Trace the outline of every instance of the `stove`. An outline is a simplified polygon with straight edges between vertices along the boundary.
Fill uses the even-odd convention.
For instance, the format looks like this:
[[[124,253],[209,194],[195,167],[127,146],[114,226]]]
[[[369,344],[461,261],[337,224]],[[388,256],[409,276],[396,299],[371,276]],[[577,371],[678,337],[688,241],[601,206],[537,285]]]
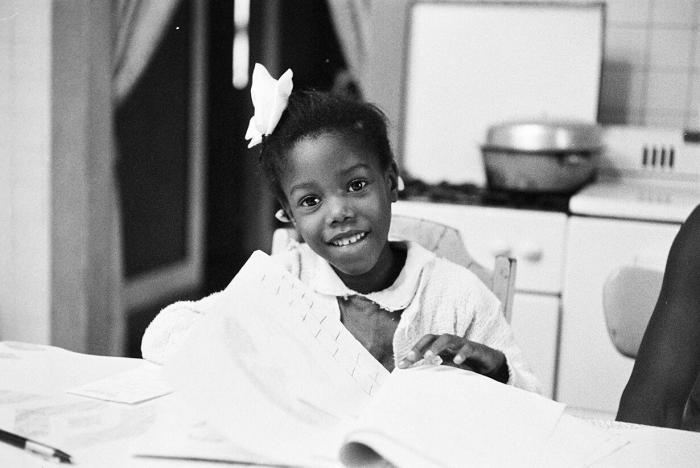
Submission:
[[[605,128],[603,137],[606,147],[601,159],[598,180],[579,191],[570,201],[570,213],[577,215],[677,223],[682,223],[700,201],[700,151],[699,132],[682,131],[637,127],[614,126]]]
[[[621,219],[642,220],[675,223],[680,223],[684,221],[695,207],[700,203],[700,183],[682,181],[638,179],[631,178],[605,177],[585,188],[570,200],[570,210],[572,214]]]

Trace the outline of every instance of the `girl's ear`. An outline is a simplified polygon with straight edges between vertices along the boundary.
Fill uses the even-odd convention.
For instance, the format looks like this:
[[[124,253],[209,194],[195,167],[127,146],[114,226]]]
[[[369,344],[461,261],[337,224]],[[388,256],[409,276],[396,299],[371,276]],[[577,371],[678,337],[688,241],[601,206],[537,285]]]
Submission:
[[[280,209],[276,211],[275,215],[274,215],[277,220],[283,223],[288,223],[292,222],[292,220],[287,214],[284,209]]]
[[[286,200],[279,197],[277,197],[277,203],[279,203],[282,208],[281,208],[275,212],[275,219],[281,223],[290,223],[294,224],[294,218],[291,214],[292,210],[289,209],[289,205]]]
[[[279,221],[283,223],[290,223],[294,224],[294,220],[288,205],[286,201],[278,200],[282,208],[278,210],[275,214],[275,218]]]
[[[394,202],[398,201],[398,194],[400,187],[398,171],[398,168],[395,162],[392,162],[385,172],[385,179],[390,190],[391,201]]]

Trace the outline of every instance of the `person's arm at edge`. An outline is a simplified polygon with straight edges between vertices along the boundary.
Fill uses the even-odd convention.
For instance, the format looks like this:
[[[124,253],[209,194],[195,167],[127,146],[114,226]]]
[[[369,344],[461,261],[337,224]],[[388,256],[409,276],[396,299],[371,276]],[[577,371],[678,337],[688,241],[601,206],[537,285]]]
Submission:
[[[632,374],[622,395],[616,420],[676,428],[680,427],[685,402],[700,369],[700,204],[691,214],[681,228],[672,245],[667,262],[660,294],[642,341]]]

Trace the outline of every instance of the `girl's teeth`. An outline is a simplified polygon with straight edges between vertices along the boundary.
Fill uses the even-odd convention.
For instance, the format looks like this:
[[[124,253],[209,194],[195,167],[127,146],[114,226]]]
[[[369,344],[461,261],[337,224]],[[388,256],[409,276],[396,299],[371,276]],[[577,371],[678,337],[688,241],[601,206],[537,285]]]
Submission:
[[[358,241],[364,237],[366,235],[363,233],[359,233],[357,234],[345,239],[342,239],[333,243],[336,246],[344,246],[352,244]]]

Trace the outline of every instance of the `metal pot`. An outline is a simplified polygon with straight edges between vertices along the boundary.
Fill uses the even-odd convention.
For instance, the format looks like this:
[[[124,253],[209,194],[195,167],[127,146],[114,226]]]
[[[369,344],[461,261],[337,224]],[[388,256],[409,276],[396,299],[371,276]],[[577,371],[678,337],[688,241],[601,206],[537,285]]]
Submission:
[[[600,127],[598,125],[572,121],[519,121],[499,124],[489,128],[486,143],[481,147],[488,184],[493,189],[529,192],[547,192],[570,193],[576,190],[592,179],[595,174],[597,156],[602,148]]]

